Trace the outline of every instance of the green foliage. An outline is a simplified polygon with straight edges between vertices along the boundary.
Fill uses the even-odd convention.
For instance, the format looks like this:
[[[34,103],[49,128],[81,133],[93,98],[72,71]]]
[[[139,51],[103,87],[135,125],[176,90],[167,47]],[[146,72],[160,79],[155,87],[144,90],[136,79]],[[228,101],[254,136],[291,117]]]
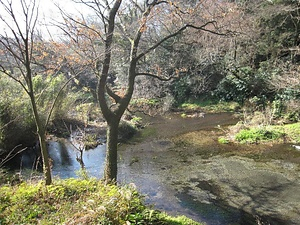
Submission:
[[[254,70],[249,67],[242,67],[232,71],[218,84],[217,88],[214,93],[219,98],[225,101],[234,101],[243,104],[246,100],[254,97],[258,98],[260,102],[264,102],[269,99],[274,99],[273,93],[267,85],[271,75],[264,71]]]
[[[172,86],[170,88],[173,96],[175,100],[175,104],[180,104],[190,99],[191,96],[192,98],[191,90],[191,86],[189,82],[190,78],[189,76],[184,76],[179,79],[173,82]]]
[[[88,171],[84,168],[80,168],[77,172],[76,170],[76,174],[80,179],[89,180],[90,178]]]
[[[270,54],[274,57],[278,57],[283,48],[291,47],[297,44],[297,37],[295,36],[299,31],[300,24],[297,18],[299,11],[299,7],[293,7],[293,1],[276,1],[277,6],[269,5],[269,13],[264,13],[266,14],[261,15],[260,22],[260,26],[266,31],[261,37],[259,44],[264,44],[264,47],[260,48],[261,52],[266,55]],[[292,8],[285,7],[285,5],[290,5]]]
[[[52,114],[52,118],[64,118],[67,113],[70,109],[71,105],[77,98],[76,94],[69,95],[68,87],[61,89],[66,82],[66,77],[62,74],[53,77],[49,75],[45,77],[45,75],[38,75],[34,76],[33,81],[34,90],[37,100],[37,104],[42,115],[47,115],[56,97],[56,103]]]
[[[188,48],[185,53],[182,53],[182,55],[187,54],[185,58],[179,59],[185,61],[185,65],[184,69],[180,73],[179,78],[173,80],[169,88],[173,96],[175,102],[174,103],[175,106],[179,105],[185,102],[191,101],[193,99],[197,99],[203,97],[211,96],[211,94],[216,87],[220,81],[224,76],[223,60],[211,61],[211,58],[206,60],[206,62],[203,66],[203,62],[198,61],[199,55],[193,55],[190,51],[190,47],[186,47]],[[193,52],[194,50],[196,53],[199,46],[194,46]]]
[[[155,210],[150,209],[145,206],[142,198],[138,193],[132,184],[125,186],[106,185],[101,182],[94,179],[69,179],[65,180],[55,180],[52,185],[46,186],[41,182],[37,183],[24,183],[14,186],[0,186],[0,223],[4,225],[7,224],[100,224],[193,224],[198,224],[184,217],[174,219]]]
[[[228,138],[223,137],[219,137],[218,140],[219,143],[222,144],[228,144],[229,142]]]
[[[85,134],[83,140],[85,148],[85,150],[92,149],[96,148],[99,144],[98,137],[97,139],[97,134]]]
[[[25,146],[30,146],[34,144],[35,138],[34,131],[35,133],[35,124],[33,119],[31,115],[29,106],[25,100],[23,103],[21,98],[17,98],[12,102],[10,102],[10,98],[6,99],[0,97],[0,149],[4,149],[8,151],[12,150],[13,148],[21,143]]]
[[[298,74],[297,70],[300,60],[297,50],[299,43],[299,36],[300,24],[298,18],[299,12],[299,8],[296,1],[273,1],[262,1],[254,2],[248,1],[247,5],[243,5],[246,15],[255,22],[250,25],[259,31],[256,36],[250,33],[252,29],[248,29],[249,24],[245,24],[243,28],[245,32],[249,32],[249,36],[237,36],[237,41],[234,50],[223,58],[226,69],[224,72],[226,76],[218,85],[214,93],[215,96],[226,101],[232,100],[242,104],[246,102],[250,99],[256,98],[257,107],[265,107],[264,103],[271,102],[275,99],[282,101],[294,99],[300,99],[299,86],[279,84],[285,82],[285,78],[281,78],[282,75],[291,74],[291,81],[296,78],[292,74]],[[276,116],[279,116],[281,108],[277,108]],[[298,84],[297,79],[294,84]],[[272,86],[277,83],[276,87]]]
[[[135,116],[129,121],[132,122],[134,124],[140,124],[142,122],[142,118],[140,117]]]
[[[272,113],[275,118],[277,118],[281,117],[284,109],[284,103],[280,100],[274,100],[272,103],[272,108],[273,112]]]
[[[194,103],[184,103],[180,105],[180,109],[181,108],[186,111],[200,111],[213,113],[222,112],[232,112],[236,111],[239,107],[239,104],[235,102],[216,101],[214,100],[208,100],[204,101],[198,101]],[[187,114],[183,113],[182,117],[186,117],[186,115]]]
[[[152,98],[150,99],[143,98],[139,98],[137,99],[133,99],[130,104],[137,107],[143,108],[145,104],[146,105],[152,107],[156,106],[160,104],[160,101],[157,99]]]
[[[0,168],[0,186],[3,185],[13,185],[21,182],[21,179],[19,174],[12,173],[11,171],[6,170],[2,168]]]
[[[6,76],[0,76],[0,90],[2,94],[0,97],[0,148],[5,149],[8,151],[12,149],[17,145],[21,144],[24,146],[31,146],[35,144],[36,138],[36,131],[35,122],[32,115],[31,103],[28,96],[22,88],[17,83]],[[46,117],[53,102],[66,80],[65,75],[61,74],[55,77],[43,75],[35,75],[33,78],[33,84],[40,118],[45,122]],[[67,86],[59,95],[52,115],[52,119],[62,118],[66,117],[72,105],[78,97],[77,92],[71,94]]]
[[[249,128],[251,129],[246,129],[242,130],[238,133],[235,135],[235,139],[240,142],[243,143],[257,143],[261,141],[269,141],[276,140],[285,136],[285,133],[277,130],[262,128]]]
[[[185,110],[187,110],[190,111],[188,110],[194,111],[199,110],[201,109],[201,105],[194,103],[184,103],[179,106]]]
[[[182,118],[186,118],[187,116],[187,114],[186,113],[182,113],[181,116]]]
[[[127,221],[131,223],[130,224],[142,225],[147,224],[151,225],[155,224],[159,224],[161,222],[159,218],[160,212],[158,211],[146,208],[143,211],[132,214],[129,214],[127,217]]]
[[[296,110],[288,112],[284,115],[285,120],[292,122],[296,122],[300,121],[300,110]]]
[[[298,123],[282,125],[272,125],[265,127],[259,128],[255,127],[251,127],[247,129],[242,129],[238,132],[235,135],[235,140],[236,140],[242,143],[251,143],[266,142],[271,141],[282,142],[299,143],[300,141],[300,124],[298,121]]]
[[[72,109],[76,112],[76,116],[78,119],[87,123],[88,122],[99,116],[99,111],[98,107],[96,107],[94,103],[90,102],[87,103],[83,102],[85,103],[77,104],[76,107]]]
[[[171,217],[165,214],[162,214],[162,218],[164,221],[163,225],[164,224],[169,225],[202,225],[200,224],[204,225],[203,223],[199,223],[192,220],[184,216]]]
[[[280,130],[284,130],[284,131],[286,135],[286,139],[290,142],[295,143],[299,143],[300,141],[300,122],[292,124],[287,124],[282,127],[280,126],[276,126],[275,128]]]

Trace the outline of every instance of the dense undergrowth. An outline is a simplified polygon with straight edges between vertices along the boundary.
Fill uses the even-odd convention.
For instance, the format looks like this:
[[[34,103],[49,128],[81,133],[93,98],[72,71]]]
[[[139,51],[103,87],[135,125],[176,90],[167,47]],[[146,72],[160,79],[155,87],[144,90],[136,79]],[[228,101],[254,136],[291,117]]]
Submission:
[[[133,184],[123,186],[107,185],[95,179],[67,179],[65,180],[55,179],[52,185],[45,186],[43,182],[34,182],[36,183],[24,182],[13,186],[6,184],[2,184],[0,188],[0,224],[75,224],[110,224],[114,225],[145,224],[157,224],[161,225],[168,224],[175,225],[186,224],[195,225],[199,224],[183,216],[177,217],[172,217],[146,206],[143,201],[143,197],[137,192]]]

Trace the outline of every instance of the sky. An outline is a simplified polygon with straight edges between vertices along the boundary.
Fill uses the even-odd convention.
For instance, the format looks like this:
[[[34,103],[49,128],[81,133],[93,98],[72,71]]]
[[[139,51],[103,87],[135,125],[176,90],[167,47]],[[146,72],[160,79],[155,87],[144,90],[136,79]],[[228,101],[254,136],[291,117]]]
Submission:
[[[61,8],[65,10],[69,14],[79,15],[81,13],[89,13],[87,9],[81,5],[75,3],[71,1],[73,0],[39,0],[40,2],[40,6],[39,6],[41,14],[39,19],[44,19],[45,23],[48,24],[48,29],[51,33],[55,35],[59,35],[60,32],[58,28],[52,25],[55,21],[60,21],[61,17],[59,10],[57,7],[57,5]],[[42,27],[42,32],[47,33],[49,33],[45,31],[44,32]],[[19,0],[14,0],[17,1]]]
[[[60,21],[61,17],[58,9],[56,5],[59,5],[63,9],[70,14],[74,14],[75,15],[81,13],[89,13],[88,9],[79,4],[72,2],[72,0],[35,0],[39,6],[39,16],[38,14],[39,19],[38,28],[42,33],[46,39],[50,38],[48,29],[53,36],[53,37],[59,35],[59,29],[52,24],[56,21]],[[6,3],[8,2],[12,2],[13,9],[17,15],[17,19],[20,24],[24,24],[24,18],[21,12],[22,9],[20,1],[23,0],[0,0]],[[0,20],[0,34],[4,34],[4,31],[8,33],[8,29],[5,28],[5,24]],[[0,3],[0,16],[4,17],[9,22],[11,18],[7,17],[3,8]],[[8,23],[11,25],[14,23],[10,22]],[[32,0],[24,0],[28,2]],[[47,29],[46,26],[44,26],[47,25]]]

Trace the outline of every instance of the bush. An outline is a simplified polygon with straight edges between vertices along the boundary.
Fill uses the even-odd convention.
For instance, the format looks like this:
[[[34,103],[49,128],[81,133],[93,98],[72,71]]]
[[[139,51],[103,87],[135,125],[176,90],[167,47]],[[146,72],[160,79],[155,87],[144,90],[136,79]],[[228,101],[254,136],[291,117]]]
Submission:
[[[251,129],[246,129],[242,130],[238,133],[235,136],[235,140],[236,140],[242,143],[257,143],[261,141],[269,141],[276,140],[285,136],[285,133],[277,130],[262,128],[249,128]]]
[[[123,142],[125,142],[134,136],[137,132],[137,128],[135,127],[130,123],[125,121],[121,121],[119,125],[119,140]]]
[[[75,101],[77,97],[75,92],[71,96],[67,87],[61,90],[62,86],[66,83],[67,79],[63,74],[58,74],[60,75],[54,76],[36,75],[33,79],[34,90],[37,97],[37,103],[39,107],[39,111],[44,115],[47,115],[56,97],[56,102],[52,114],[52,118],[56,119],[65,117],[69,110],[71,106]],[[66,98],[67,96],[68,94],[68,98]]]

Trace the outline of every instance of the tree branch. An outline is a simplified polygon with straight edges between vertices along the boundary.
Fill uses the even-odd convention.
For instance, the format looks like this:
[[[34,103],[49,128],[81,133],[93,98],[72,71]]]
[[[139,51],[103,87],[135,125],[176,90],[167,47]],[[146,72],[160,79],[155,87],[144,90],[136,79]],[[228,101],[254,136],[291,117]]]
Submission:
[[[102,70],[99,67],[99,65],[100,64],[96,63],[97,68],[96,69],[100,71],[101,70],[101,74],[98,80],[97,89],[97,95],[99,104],[104,117],[107,121],[108,123],[113,120],[114,115],[112,111],[109,109],[105,94],[106,85],[108,73],[111,65],[111,59],[113,38],[115,26],[115,18],[120,6],[122,2],[122,0],[115,0],[113,6],[110,11],[108,19],[108,25],[106,34],[104,58],[102,66]]]
[[[5,69],[1,64],[0,66],[0,72],[4,73],[6,75],[21,85],[24,90],[28,95],[29,93],[29,92],[27,88],[23,83],[23,82],[18,79],[10,74],[9,72],[5,70]]]
[[[169,81],[175,77],[173,77],[171,76],[167,78],[161,77],[160,76],[148,73],[136,73],[136,76],[147,76],[152,77],[158,79],[162,81]]]
[[[77,74],[73,76],[66,81],[60,89],[55,98],[52,104],[48,113],[48,115],[45,123],[45,127],[47,127],[49,123],[50,119],[51,116],[56,103],[58,99],[58,98],[63,90],[67,85],[70,81],[77,77],[80,74]]]
[[[103,42],[104,40],[103,35],[96,29],[91,26],[87,25],[84,20],[82,21],[75,19],[70,15],[68,14],[62,9],[57,5],[56,6],[59,10],[61,15],[65,22],[69,20],[78,25],[79,25],[84,28],[93,32],[98,35],[101,39]],[[53,25],[57,26],[60,29],[72,39],[75,40],[72,36],[70,31],[70,26],[66,23],[64,23],[56,21],[56,24]],[[91,6],[87,3],[81,2],[84,4],[92,8],[96,13],[98,12],[95,8]],[[64,28],[64,27],[68,27],[69,31]],[[72,28],[73,27],[75,26],[71,24]],[[79,34],[74,34],[77,35]],[[82,14],[81,15],[82,17]]]
[[[0,168],[6,163],[13,158],[18,154],[22,152],[27,149],[27,147],[23,148],[24,149],[19,150],[16,152],[14,152],[17,148],[21,146],[22,145],[18,145],[12,149],[5,157],[5,158],[1,160],[0,164]]]
[[[227,33],[221,33],[211,30],[205,28],[206,26],[211,25],[211,24],[215,26],[216,22],[217,21],[210,21],[204,24],[205,25],[199,26],[200,27],[194,25],[188,24],[182,27],[178,30],[176,32],[172,33],[164,38],[162,39],[154,45],[153,46],[149,48],[145,51],[138,55],[136,58],[137,61],[144,57],[147,54],[158,47],[166,41],[178,35],[184,31],[189,28],[191,28],[208,32],[213,34],[220,35],[227,35]]]
[[[119,103],[121,99],[121,97],[114,93],[108,86],[107,84],[106,86],[106,90],[108,95],[113,98],[116,103]]]

